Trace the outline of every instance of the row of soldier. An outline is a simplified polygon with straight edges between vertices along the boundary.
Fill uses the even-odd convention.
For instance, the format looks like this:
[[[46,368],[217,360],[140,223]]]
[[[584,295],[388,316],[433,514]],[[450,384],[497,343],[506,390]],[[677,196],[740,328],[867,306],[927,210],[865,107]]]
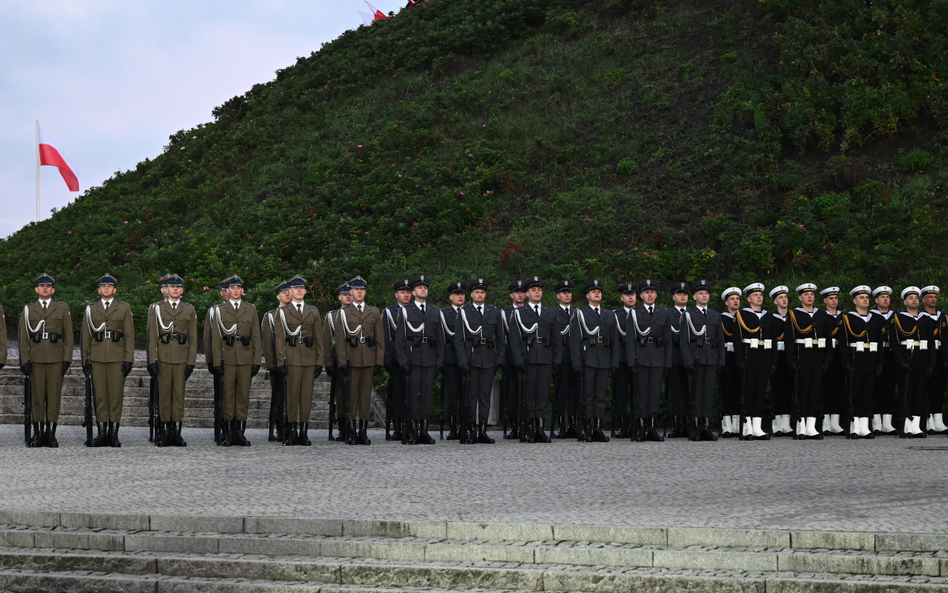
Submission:
[[[289,445],[307,445],[313,383],[324,369],[333,378],[331,422],[339,416],[341,438],[352,444],[371,444],[366,432],[373,379],[384,365],[389,374],[386,438],[425,444],[435,443],[428,430],[435,376],[440,373],[450,438],[466,443],[492,443],[486,431],[493,380],[500,369],[504,436],[530,442],[550,442],[543,424],[552,383],[554,399],[550,436],[608,442],[602,427],[611,377],[612,436],[661,441],[656,425],[663,384],[675,424],[670,436],[716,441],[711,424],[713,394],[719,385],[723,437],[770,439],[762,418],[772,396],[773,434],[812,438],[845,431],[854,438],[895,432],[908,437],[946,431],[941,412],[947,375],[938,337],[947,320],[937,309],[938,287],[906,288],[901,295],[906,309],[895,316],[890,308],[891,288],[858,286],[851,293],[855,310],[842,315],[838,310],[839,288],[823,289],[824,310],[814,306],[816,285],[797,286],[800,306],[790,310],[787,286],[769,292],[777,311],[763,310],[763,284],[729,288],[721,295],[727,310],[720,314],[710,307],[710,286],[704,281],[675,284],[672,309],[657,307],[658,284],[651,280],[619,287],[623,307],[614,311],[602,308],[603,283],[593,279],[582,288],[589,304],[579,310],[571,305],[573,284],[566,280],[555,284],[557,307],[542,304],[544,282],[537,276],[510,284],[511,305],[501,310],[486,304],[487,281],[455,282],[448,289],[451,306],[443,310],[426,305],[430,281],[424,274],[395,284],[396,303],[382,311],[365,303],[366,281],[358,276],[338,289],[341,306],[322,319],[318,309],[305,303],[307,282],[298,276],[275,287],[279,306],[260,317],[252,304],[242,302],[243,283],[236,275],[221,282],[222,303],[207,310],[203,344],[215,387],[215,441],[224,446],[249,446],[245,433],[251,381],[265,361],[271,381],[270,439]],[[63,378],[72,361],[73,335],[68,305],[53,300],[54,280],[46,273],[34,280],[38,300],[25,306],[20,325],[21,370],[27,378],[26,431],[29,446],[58,446],[56,431]],[[193,306],[182,301],[183,279],[173,274],[161,279],[162,300],[148,308],[147,367],[152,379],[153,439],[158,446],[186,446],[181,436],[185,385],[197,362],[197,316]],[[134,360],[134,329],[130,306],[115,298],[117,281],[108,273],[97,281],[100,299],[86,307],[80,336],[82,367],[93,397],[98,435],[86,445],[118,447],[124,384]],[[898,431],[891,422],[896,413],[904,420]],[[870,293],[878,308],[869,310]],[[927,431],[919,422],[927,416]]]

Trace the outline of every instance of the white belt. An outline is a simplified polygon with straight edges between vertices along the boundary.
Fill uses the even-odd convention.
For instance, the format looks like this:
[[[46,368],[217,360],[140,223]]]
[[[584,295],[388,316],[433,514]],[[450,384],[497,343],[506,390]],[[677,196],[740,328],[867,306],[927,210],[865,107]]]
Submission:
[[[834,338],[830,341],[832,341],[832,347],[835,348],[837,347],[837,339]]]
[[[935,346],[935,350],[940,349],[941,345],[941,341],[939,340],[934,340]]]
[[[725,342],[726,352],[733,352],[735,351],[733,342]]]
[[[782,341],[778,341],[777,344],[777,350],[780,351],[785,351],[785,343]]]
[[[826,338],[819,338],[815,340],[812,338],[806,338],[804,339],[795,339],[794,342],[804,346],[804,348],[813,348],[814,346],[818,348],[826,348]]]
[[[899,343],[908,350],[912,350],[917,347],[921,350],[928,350],[928,345],[927,341],[911,340],[906,340]]]
[[[861,342],[857,342],[849,343],[848,346],[855,349],[855,352],[859,353],[867,351],[874,353],[878,351],[878,342]]]
[[[749,345],[751,349],[756,349],[760,347],[766,350],[772,349],[772,344],[773,340],[769,339],[742,339],[742,342]]]

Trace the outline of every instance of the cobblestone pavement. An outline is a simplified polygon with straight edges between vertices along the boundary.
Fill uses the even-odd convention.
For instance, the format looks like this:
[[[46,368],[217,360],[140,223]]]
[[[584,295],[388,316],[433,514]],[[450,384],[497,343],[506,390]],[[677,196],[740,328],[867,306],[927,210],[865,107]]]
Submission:
[[[498,444],[465,446],[445,440],[433,446],[409,446],[384,442],[381,431],[371,431],[372,447],[328,443],[325,430],[312,434],[313,447],[286,447],[266,442],[266,431],[248,430],[252,448],[220,448],[213,444],[211,430],[185,429],[186,449],[157,449],[147,442],[147,428],[122,429],[123,448],[83,448],[84,432],[80,427],[60,427],[60,449],[28,449],[22,445],[22,427],[5,425],[0,430],[0,508],[12,510],[230,516],[268,516],[515,523],[610,524],[631,526],[942,533],[948,531],[948,495],[945,491],[948,439],[902,440],[890,437],[868,441],[828,440],[797,442],[788,439],[754,442],[579,443],[572,441],[530,445],[498,440]]]

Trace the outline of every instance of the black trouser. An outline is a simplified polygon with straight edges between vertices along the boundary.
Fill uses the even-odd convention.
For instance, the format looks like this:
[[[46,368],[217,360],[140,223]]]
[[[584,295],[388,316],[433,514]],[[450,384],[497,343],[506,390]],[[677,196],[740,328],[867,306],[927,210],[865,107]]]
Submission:
[[[834,354],[830,364],[826,372],[823,376],[822,385],[823,406],[824,414],[839,414],[843,413],[844,407],[844,391],[845,370],[842,365],[838,354]]]
[[[554,412],[556,416],[563,416],[568,414],[575,416],[578,409],[578,402],[579,380],[572,367],[567,361],[562,364],[557,379],[556,407]]]
[[[795,377],[791,371],[784,355],[782,352],[778,352],[777,357],[776,370],[772,376],[771,383],[771,390],[773,409],[773,415],[790,415],[792,412],[792,397]]]
[[[926,373],[929,361],[928,352],[922,352],[916,349],[912,354],[906,354],[910,369],[906,371],[899,370],[899,389],[902,405],[906,405],[907,415],[924,417],[928,416],[928,398]]]
[[[390,373],[388,401],[388,412],[389,418],[395,420],[402,417],[405,409],[406,393],[407,389],[405,375],[401,368],[396,366]],[[337,401],[337,409],[342,410],[341,402]],[[337,378],[337,382],[341,382],[343,378]]]
[[[728,416],[740,414],[739,403],[741,384],[741,372],[737,366],[736,359],[734,353],[726,353],[724,367],[721,372],[719,378],[720,384],[721,416]]]
[[[624,417],[628,416],[630,404],[633,398],[633,383],[631,375],[631,370],[625,362],[620,362],[620,365],[613,377],[612,386],[613,408],[614,417],[612,422],[616,422],[616,417]]]
[[[583,408],[586,419],[597,418],[602,418],[605,413],[607,383],[609,374],[609,368],[597,368],[585,366],[583,370],[583,375],[582,379],[583,387]]]
[[[409,417],[416,421],[429,419],[431,411],[433,383],[437,368],[433,366],[428,367],[416,366],[411,366],[409,374],[407,404]]]
[[[520,371],[511,364],[503,374],[503,380],[505,383],[505,393],[504,412],[507,419],[512,420],[519,418],[520,393],[521,375]]]
[[[851,398],[851,412],[854,417],[869,417],[872,413],[872,403],[873,387],[876,380],[876,371],[879,354],[866,351],[862,353],[854,352],[851,365],[854,371],[849,380],[849,389],[846,394],[847,398]]]
[[[636,418],[642,419],[657,417],[659,409],[665,367],[649,367],[637,365],[635,379],[635,396],[634,405]]]
[[[444,386],[445,402],[443,402],[444,408],[444,415],[450,418],[456,418],[459,414],[459,401],[463,383],[463,376],[459,366],[456,364],[445,364],[442,379]]]
[[[668,380],[668,394],[671,413],[676,416],[687,416],[690,412],[689,376],[687,371],[684,366],[673,365],[669,373]]]
[[[883,364],[883,369],[881,374],[876,378],[873,389],[873,413],[878,414],[895,414],[899,411],[896,402],[896,387],[898,379],[898,369],[891,348],[885,348],[882,356]]]
[[[550,382],[552,375],[552,364],[527,364],[526,385],[524,399],[525,419],[541,419],[545,417],[550,388]]]
[[[469,375],[468,380],[467,404],[468,402],[467,416],[461,420],[467,423],[481,422],[485,424],[488,422],[495,369],[491,368],[479,368],[473,367]]]
[[[767,384],[773,359],[771,350],[745,348],[745,368],[743,382],[743,390],[744,406],[743,415],[753,417],[764,417],[766,406]]]
[[[715,365],[705,365],[697,364],[695,367],[695,373],[693,379],[693,389],[694,413],[696,417],[710,418],[712,414],[712,408],[715,385],[717,374],[717,369]]]
[[[797,361],[798,369],[796,375],[796,387],[798,391],[798,403],[801,417],[822,417],[822,365],[825,359],[825,350],[817,348],[804,349],[799,347]]]
[[[928,381],[928,393],[929,413],[933,414],[938,413],[943,413],[945,396],[946,382],[948,382],[948,372],[939,355],[937,360],[933,368],[931,376]]]

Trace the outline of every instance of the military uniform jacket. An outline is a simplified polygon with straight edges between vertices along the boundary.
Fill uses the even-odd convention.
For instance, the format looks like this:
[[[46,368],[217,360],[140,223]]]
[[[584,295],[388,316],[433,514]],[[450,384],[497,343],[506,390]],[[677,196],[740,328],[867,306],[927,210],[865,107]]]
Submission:
[[[396,359],[395,336],[403,307],[396,303],[385,308],[382,312],[382,319],[384,327],[385,342],[384,359],[384,364],[389,368],[395,367],[399,366]]]
[[[923,311],[922,314],[930,318],[933,324],[933,333],[932,338],[934,343],[934,347],[937,352],[936,361],[939,364],[943,364],[943,353],[941,352],[942,346],[941,340],[942,334],[942,329],[946,324],[946,316],[942,311],[937,311],[933,314]]]
[[[584,366],[601,369],[618,368],[619,364],[619,353],[618,334],[615,316],[612,311],[600,306],[598,315],[590,304],[580,309],[577,309],[570,322],[570,345],[571,363],[574,368]]]
[[[936,353],[933,342],[933,323],[930,317],[923,315],[913,316],[904,310],[892,315],[888,323],[888,330],[891,348],[896,364],[901,365],[919,357],[923,358],[926,368],[931,367],[936,359]]]
[[[444,334],[440,318],[440,311],[437,307],[426,304],[424,315],[417,304],[413,301],[405,307],[397,327],[395,340],[396,356],[397,361],[400,366],[404,365],[428,367],[442,367],[444,362]]]
[[[850,370],[854,359],[863,360],[870,358],[875,366],[881,366],[883,362],[883,354],[882,331],[885,325],[881,316],[868,312],[866,316],[860,316],[856,310],[840,315],[841,322],[839,327],[838,338],[840,342],[840,353],[844,367]]]
[[[474,305],[470,304],[463,307],[459,313],[454,340],[459,365],[469,365],[474,368],[495,368],[500,366],[505,359],[507,347],[500,310],[490,305],[484,305],[483,314],[478,313]]]
[[[255,306],[244,301],[240,301],[239,309],[235,309],[231,301],[215,306],[213,334],[213,352],[214,366],[231,365],[260,365],[262,357],[262,344],[260,322]]]
[[[628,318],[628,314],[626,308],[623,306],[617,309],[612,312],[616,316],[619,347],[620,364],[627,364],[628,360],[626,342],[627,344],[627,335],[626,330]]]
[[[660,367],[671,368],[673,363],[671,317],[669,312],[660,306],[654,305],[654,311],[650,316],[644,304],[638,304],[627,317],[626,336],[626,347],[629,366]]]
[[[320,311],[315,307],[302,302],[302,314],[297,308],[296,303],[291,303],[280,307],[275,317],[275,351],[278,364],[297,367],[320,366],[324,365],[324,346],[322,338],[322,321]]]
[[[505,339],[509,344],[510,338],[510,332],[512,321],[512,316],[515,310],[519,308],[512,305],[510,305],[500,310],[502,323],[503,324]],[[505,353],[504,364],[508,366],[514,366],[513,355],[511,348],[507,348]]]
[[[738,352],[740,349],[736,347],[736,343],[739,343],[739,334],[737,330],[737,323],[733,314],[728,311],[721,313],[722,328],[725,338],[725,357],[730,356],[733,358],[735,363],[743,364],[743,358],[738,359]]]
[[[569,309],[564,309],[560,304],[555,307],[557,318],[557,325],[561,330],[561,341],[563,345],[564,354],[569,352],[569,342],[570,322],[572,317],[575,312],[575,307],[569,306]]]
[[[459,364],[455,346],[455,340],[453,339],[456,334],[456,326],[459,315],[458,310],[452,305],[441,310],[441,315],[443,328],[446,338],[444,357],[445,364],[455,365]]]
[[[833,318],[821,309],[814,309],[812,313],[807,312],[802,306],[788,310],[784,327],[784,341],[786,345],[787,360],[791,367],[796,365],[799,357],[805,352],[815,352],[820,354],[822,359],[821,365],[828,365],[832,358],[832,340]]]
[[[767,358],[770,366],[776,365],[777,351],[776,338],[780,331],[776,326],[778,321],[769,313],[763,310],[756,312],[749,307],[738,311],[735,317],[737,328],[737,335],[735,341],[735,349],[740,352],[740,360]]]
[[[706,315],[696,307],[686,310],[681,327],[681,350],[684,366],[702,365],[707,366],[721,366],[725,365],[726,347],[721,315],[713,309],[706,307]]]
[[[685,366],[682,353],[681,333],[681,327],[684,317],[685,310],[681,310],[676,306],[667,309],[671,319],[672,339],[673,350],[672,351],[672,361],[674,366]]]
[[[541,305],[539,320],[533,305],[529,304],[517,309],[510,320],[509,345],[513,362],[517,366],[529,364],[558,365],[562,363],[563,351],[563,341],[556,311],[551,307]],[[617,338],[612,344],[618,348]]]
[[[132,311],[128,304],[113,298],[106,312],[101,299],[87,306],[82,320],[80,338],[83,365],[89,362],[105,363],[124,362],[134,363],[134,324]]]
[[[197,315],[193,306],[183,301],[179,301],[175,309],[166,299],[152,304],[149,308],[147,328],[147,364],[157,362],[161,363],[195,365],[198,344],[197,329]]]
[[[19,348],[21,364],[28,361],[38,363],[71,362],[74,339],[70,311],[65,302],[49,300],[46,311],[38,300],[26,305],[20,324],[19,337]]]
[[[276,319],[275,315],[278,309],[274,309],[265,313],[261,321],[261,342],[265,368],[270,369],[279,366],[276,362],[274,338],[274,326]]]
[[[338,366],[336,350],[335,347],[336,335],[338,328],[337,322],[339,310],[329,311],[326,316],[322,331],[323,348],[324,356],[323,366],[327,367],[334,367]]]
[[[209,370],[214,365],[213,344],[214,325],[215,305],[212,305],[206,313],[204,322],[202,339],[204,348],[206,366]]]
[[[364,309],[361,313],[355,304],[350,304],[342,308],[336,318],[337,328],[335,339],[336,357],[340,365],[345,364],[357,368],[372,367],[384,364],[385,352],[385,342],[384,329],[380,310],[375,307],[363,304]]]

